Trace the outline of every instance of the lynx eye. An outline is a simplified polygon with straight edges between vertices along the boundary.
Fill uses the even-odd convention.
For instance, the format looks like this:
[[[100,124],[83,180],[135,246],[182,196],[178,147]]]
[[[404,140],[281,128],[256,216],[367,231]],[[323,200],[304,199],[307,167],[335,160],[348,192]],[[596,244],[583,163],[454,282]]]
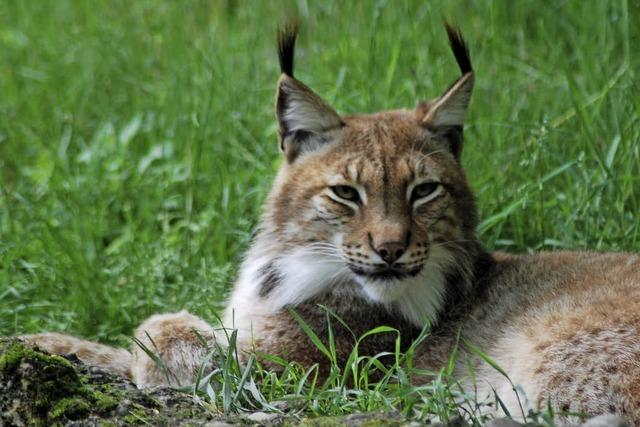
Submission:
[[[355,188],[345,185],[338,185],[332,186],[330,188],[336,196],[345,200],[357,203],[360,201],[359,193]]]
[[[435,197],[437,192],[441,186],[438,182],[424,182],[414,187],[411,194],[411,201],[412,203],[420,199],[430,198]]]

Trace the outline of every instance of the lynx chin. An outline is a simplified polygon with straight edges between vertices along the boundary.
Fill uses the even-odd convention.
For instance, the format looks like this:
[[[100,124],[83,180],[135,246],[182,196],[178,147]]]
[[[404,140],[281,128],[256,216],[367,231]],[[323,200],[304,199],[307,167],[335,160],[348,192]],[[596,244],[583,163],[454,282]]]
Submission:
[[[470,100],[475,78],[467,45],[459,31],[445,24],[450,46],[462,75],[435,100],[420,102],[415,108],[342,116],[294,75],[294,50],[298,28],[292,25],[280,31],[278,45],[281,74],[277,83],[276,104],[279,143],[284,159],[268,197],[256,237],[246,255],[224,315],[225,327],[237,329],[240,350],[255,350],[326,369],[328,361],[313,345],[289,312],[292,307],[324,339],[328,335],[324,307],[329,307],[359,334],[383,324],[399,329],[406,347],[428,323],[432,326],[415,363],[421,368],[438,371],[452,354],[459,333],[500,365],[522,389],[531,408],[546,408],[549,401],[557,413],[618,414],[640,426],[640,256],[629,253],[553,252],[524,255],[488,252],[476,236],[477,216],[473,193],[466,179],[462,161],[464,117]],[[135,332],[136,338],[155,350],[175,377],[174,385],[191,384],[206,350],[193,330],[208,340],[225,344],[224,333],[195,316],[183,311],[149,317]],[[53,353],[74,353],[88,364],[107,368],[132,378],[140,386],[163,384],[168,380],[145,353],[134,345],[132,353],[52,332],[21,337]],[[457,375],[465,379],[468,357],[474,363],[480,400],[496,391],[512,414],[519,413],[518,402],[511,386],[501,374],[463,348],[459,349]],[[370,336],[361,344],[360,352],[373,355],[394,349],[395,334]],[[339,356],[345,358],[354,345],[351,333],[333,325]]]

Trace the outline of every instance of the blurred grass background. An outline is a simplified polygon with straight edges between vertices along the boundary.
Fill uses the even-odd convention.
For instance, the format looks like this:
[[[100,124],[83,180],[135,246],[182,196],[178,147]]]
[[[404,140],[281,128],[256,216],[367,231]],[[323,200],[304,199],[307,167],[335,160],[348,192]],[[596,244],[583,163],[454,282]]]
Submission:
[[[459,75],[441,24],[443,16],[461,27],[468,40],[478,80],[467,124],[464,163],[478,196],[483,221],[479,233],[490,248],[513,251],[552,249],[640,250],[640,94],[639,71],[640,1],[600,1],[304,1],[49,1],[0,1],[0,335],[53,329],[127,346],[132,329],[149,314],[185,308],[211,321],[220,309],[259,216],[260,207],[280,160],[276,142],[273,103],[278,66],[274,47],[276,24],[297,15],[303,23],[297,58],[297,75],[344,114],[414,106],[419,100],[437,96]]]

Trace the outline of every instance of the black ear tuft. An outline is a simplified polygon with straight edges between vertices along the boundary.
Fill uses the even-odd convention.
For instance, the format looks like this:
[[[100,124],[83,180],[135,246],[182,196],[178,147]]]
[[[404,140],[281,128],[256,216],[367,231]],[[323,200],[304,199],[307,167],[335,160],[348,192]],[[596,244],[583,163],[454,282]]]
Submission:
[[[463,75],[473,71],[470,58],[467,44],[462,35],[461,31],[457,28],[452,27],[448,22],[444,21],[444,25],[449,39],[450,46]]]
[[[278,33],[278,53],[281,72],[293,78],[294,64],[294,58],[295,44],[298,32],[299,25],[297,21],[294,21],[279,28]]]

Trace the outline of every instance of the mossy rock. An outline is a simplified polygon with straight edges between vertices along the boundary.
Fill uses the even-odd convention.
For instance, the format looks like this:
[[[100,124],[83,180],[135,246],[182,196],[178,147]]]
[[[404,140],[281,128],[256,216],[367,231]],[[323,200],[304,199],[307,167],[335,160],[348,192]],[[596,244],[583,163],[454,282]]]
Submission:
[[[159,388],[151,390],[139,390],[128,380],[98,369],[86,367],[75,358],[51,355],[30,347],[15,339],[0,339],[0,425],[33,426],[68,426],[98,425],[111,426],[142,425],[203,425],[213,420],[213,415],[187,395],[168,388]]]
[[[24,346],[19,341],[5,341],[0,344],[0,411],[3,421],[16,424],[39,425],[47,425],[74,419],[87,413],[91,405],[92,397],[91,390],[85,386],[71,363],[62,357],[49,355]]]

